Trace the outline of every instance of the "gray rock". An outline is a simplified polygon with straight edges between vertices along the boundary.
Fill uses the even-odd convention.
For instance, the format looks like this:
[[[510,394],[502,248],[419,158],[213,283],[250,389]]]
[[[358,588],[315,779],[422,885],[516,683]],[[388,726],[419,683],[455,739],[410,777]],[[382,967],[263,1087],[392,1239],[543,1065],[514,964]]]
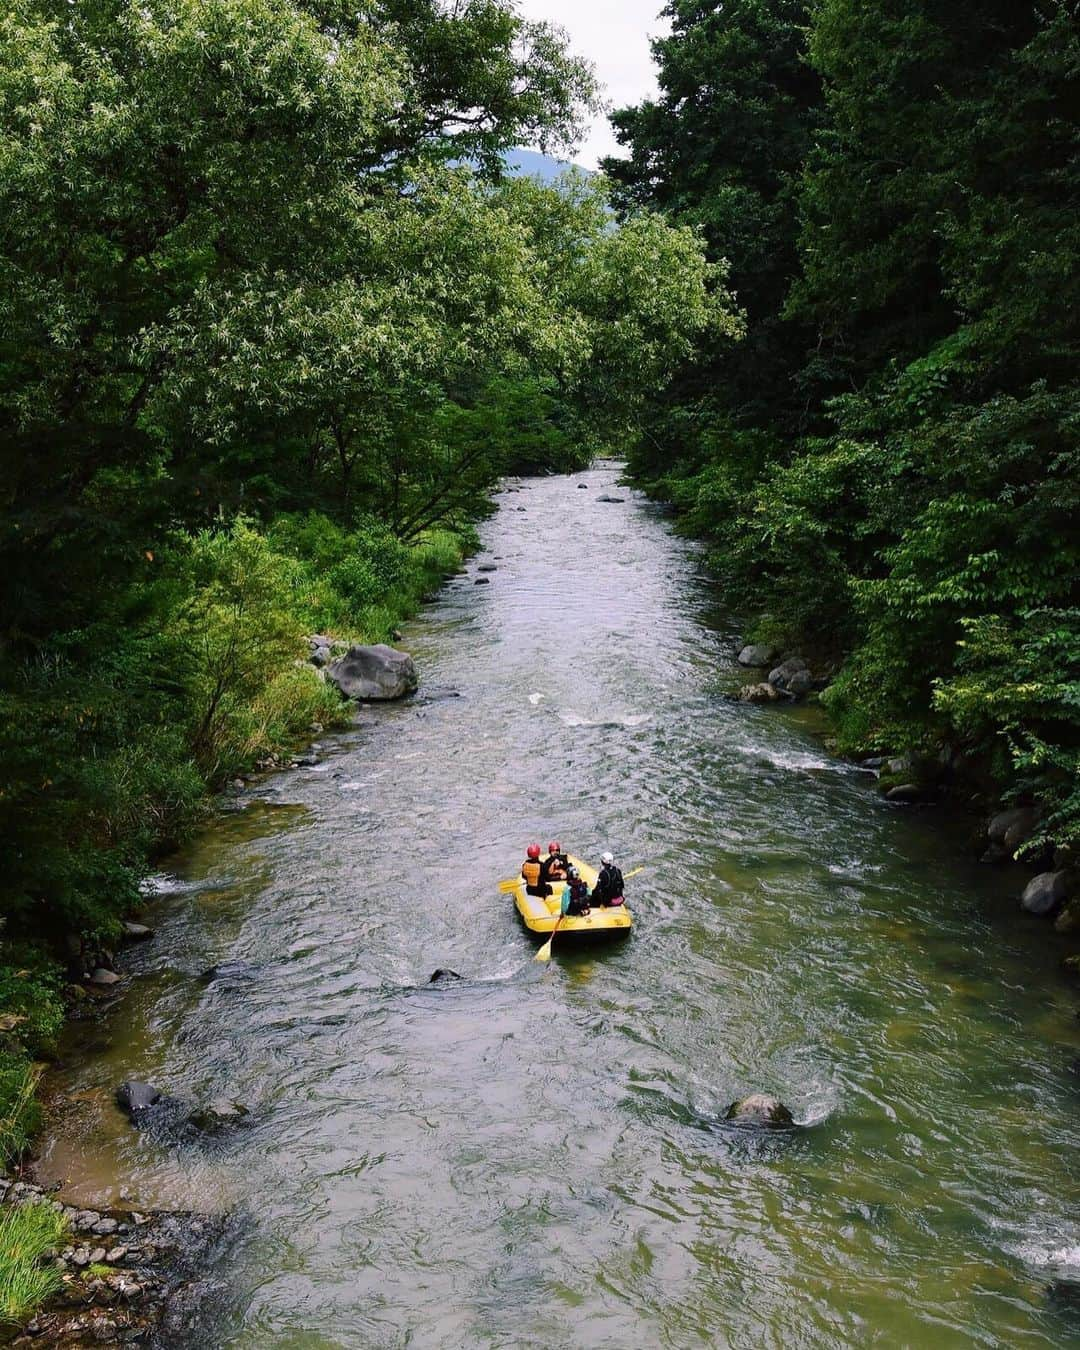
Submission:
[[[322,668],[328,665],[331,660],[331,654],[329,648],[323,647],[315,649],[312,653],[310,659],[310,663],[318,668]]]
[[[98,1246],[90,1251],[90,1260],[91,1264],[99,1264],[104,1262],[106,1254],[106,1249],[102,1246]]]
[[[808,669],[795,672],[788,681],[786,687],[788,692],[798,697],[805,696],[814,686],[814,681]]]
[[[524,513],[526,512],[526,508],[522,506],[519,506],[516,508],[517,512]]]
[[[585,483],[579,483],[577,486],[579,490],[583,490],[587,489],[589,485]]]
[[[429,983],[440,983],[456,981],[462,978],[458,972],[445,968],[437,968],[429,978]]]
[[[897,803],[914,803],[924,800],[925,792],[922,786],[916,783],[905,783],[890,788],[885,795],[887,801]]]
[[[118,1263],[124,1259],[128,1253],[128,1248],[123,1245],[119,1245],[109,1250],[106,1254],[106,1261],[112,1264]]]
[[[475,578],[474,583],[477,586],[490,584],[490,578],[485,576],[486,577],[479,577]]]
[[[766,682],[755,683],[741,687],[737,697],[740,702],[751,703],[765,703],[779,701],[782,695],[776,687]]]
[[[1040,917],[1047,917],[1055,914],[1075,890],[1073,874],[1068,871],[1040,873],[1028,883],[1021,898],[1021,907],[1027,912]]]
[[[883,766],[883,770],[890,775],[896,776],[910,772],[914,767],[914,762],[911,755],[906,755],[888,758]]]
[[[793,1127],[795,1122],[788,1108],[777,1098],[767,1094],[756,1093],[731,1104],[726,1113],[725,1122],[744,1127],[770,1129],[788,1129]]]
[[[478,566],[477,570],[481,573],[492,573],[498,570],[496,564],[492,563],[486,563]]]
[[[351,647],[344,657],[330,665],[327,670],[328,677],[334,682],[345,697],[360,700],[389,700],[401,698],[415,691],[418,681],[415,665],[410,655],[383,644]]]
[[[1010,848],[1011,852],[1032,833],[1038,821],[1038,812],[1034,807],[1024,806],[1003,811],[996,814],[990,819],[987,829],[987,836],[992,843],[1002,844],[1009,848],[1007,837],[1011,834],[1020,841]]]
[[[880,756],[874,756],[861,759],[858,766],[866,769],[876,771],[881,769],[885,762],[884,758]]]
[[[75,1214],[72,1221],[76,1229],[92,1229],[95,1224],[103,1217],[95,1211],[85,1210],[81,1210]]]
[[[162,1093],[150,1084],[137,1081],[126,1081],[116,1090],[116,1103],[124,1110],[131,1114],[148,1109],[160,1101]]]
[[[784,689],[789,688],[791,679],[797,675],[808,672],[808,667],[805,661],[800,657],[794,657],[785,661],[769,672],[768,679],[769,683]]]
[[[97,1222],[93,1227],[93,1231],[96,1235],[103,1236],[113,1235],[117,1231],[118,1225],[118,1221],[114,1218],[107,1216]]]
[[[1073,898],[1058,915],[1054,923],[1054,930],[1065,935],[1080,930],[1080,904]]]
[[[778,653],[774,645],[767,644],[747,644],[738,653],[737,660],[740,665],[753,668],[769,666]]]
[[[599,502],[610,503],[621,503],[625,501],[624,497],[608,494],[601,494],[595,499]]]
[[[90,1262],[90,1252],[88,1248],[84,1246],[76,1249],[71,1256],[71,1260],[73,1264],[81,1268],[87,1266]]]
[[[329,648],[332,644],[333,640],[329,635],[321,634],[315,634],[308,637],[309,646],[312,652],[320,648]]]
[[[109,987],[120,983],[121,977],[114,972],[106,969],[103,967],[98,967],[89,975],[89,982],[95,985],[103,987]]]
[[[154,934],[154,930],[150,927],[146,925],[130,921],[125,921],[123,925],[123,932],[126,939],[133,941],[141,941],[151,938]]]

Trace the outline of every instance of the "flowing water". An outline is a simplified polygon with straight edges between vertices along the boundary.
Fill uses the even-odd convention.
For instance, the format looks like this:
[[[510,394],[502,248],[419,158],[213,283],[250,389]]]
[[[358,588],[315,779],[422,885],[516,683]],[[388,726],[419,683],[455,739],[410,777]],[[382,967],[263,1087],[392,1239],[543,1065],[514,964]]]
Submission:
[[[483,534],[491,584],[477,587],[471,566],[405,634],[424,676],[418,701],[364,711],[354,731],[326,742],[324,760],[249,788],[168,869],[147,909],[159,937],[136,954],[134,990],[56,1084],[68,1117],[42,1163],[88,1199],[126,1190],[147,1205],[236,1206],[250,1218],[216,1274],[229,1290],[213,1344],[240,1347],[1010,1346],[1080,1344],[1080,1314],[1047,1286],[1080,1264],[1080,1223],[1074,1205],[1080,1126],[1075,999],[1058,979],[1059,939],[1016,915],[1016,879],[971,864],[937,813],[885,807],[867,775],[827,757],[813,709],[750,708],[726,701],[736,634],[714,604],[696,552],[604,465],[576,479],[550,478],[508,489]],[[553,836],[591,859],[605,846],[645,872],[628,887],[637,928],[628,943],[539,963],[497,880],[515,873],[528,840]],[[251,1126],[211,1150],[165,1144],[133,1131],[110,1103],[113,1086],[130,1075],[187,1098],[235,1097],[253,1109]],[[805,1128],[761,1139],[717,1124],[729,1101],[754,1089],[781,1095]],[[425,983],[440,965],[466,977],[450,987]]]

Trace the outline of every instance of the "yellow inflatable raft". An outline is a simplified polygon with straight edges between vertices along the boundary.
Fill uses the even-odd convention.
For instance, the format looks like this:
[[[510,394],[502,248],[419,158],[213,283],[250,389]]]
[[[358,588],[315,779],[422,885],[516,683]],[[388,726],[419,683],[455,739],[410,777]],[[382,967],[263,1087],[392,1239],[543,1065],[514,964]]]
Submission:
[[[569,937],[614,937],[627,936],[631,930],[633,921],[627,905],[608,908],[593,907],[587,916],[566,916],[559,925],[558,938]],[[560,914],[562,894],[565,886],[563,882],[552,882],[552,894],[546,899],[526,893],[524,879],[519,876],[511,891],[517,911],[530,932],[546,937],[550,935]],[[592,891],[597,881],[597,870],[570,854],[569,861],[578,868],[582,879]]]

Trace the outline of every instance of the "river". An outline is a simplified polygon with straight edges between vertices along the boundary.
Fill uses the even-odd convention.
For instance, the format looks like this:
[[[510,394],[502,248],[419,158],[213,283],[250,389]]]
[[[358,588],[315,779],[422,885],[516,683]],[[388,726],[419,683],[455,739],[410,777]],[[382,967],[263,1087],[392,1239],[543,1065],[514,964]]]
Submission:
[[[937,812],[886,807],[867,776],[823,753],[816,710],[740,707],[721,696],[734,679],[735,627],[716,605],[698,553],[604,464],[576,478],[527,479],[482,529],[483,553],[405,632],[423,676],[418,701],[362,711],[355,729],[325,741],[322,761],[251,785],[165,871],[147,911],[159,935],[133,954],[132,992],[57,1073],[53,1088],[69,1105],[39,1169],[90,1201],[130,1192],[142,1205],[235,1206],[249,1218],[215,1274],[227,1288],[215,1344],[252,1350],[375,1347],[1007,1346],[1080,1344],[1080,1313],[1046,1291],[1080,1264],[1078,1027],[1074,997],[1058,977],[1059,940],[1016,913],[1016,877],[976,866]],[[516,872],[528,841],[553,837],[590,859],[610,846],[625,868],[646,867],[627,889],[637,928],[628,943],[539,963],[497,881]],[[125,1076],[198,1100],[230,1096],[252,1107],[252,1125],[212,1150],[167,1146],[131,1129],[110,1101]],[[806,1128],[761,1139],[717,1127],[727,1103],[753,1089],[777,1093]],[[425,985],[440,965],[467,977],[447,987]],[[490,585],[476,586],[476,564],[490,562]]]

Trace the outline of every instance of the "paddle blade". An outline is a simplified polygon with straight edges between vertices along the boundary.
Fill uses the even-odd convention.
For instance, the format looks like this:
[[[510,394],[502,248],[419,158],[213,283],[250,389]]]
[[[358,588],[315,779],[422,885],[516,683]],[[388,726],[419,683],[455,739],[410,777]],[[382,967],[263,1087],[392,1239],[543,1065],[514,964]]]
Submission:
[[[534,958],[535,961],[545,962],[550,960],[552,953],[552,938],[549,938],[541,947],[537,952]]]

